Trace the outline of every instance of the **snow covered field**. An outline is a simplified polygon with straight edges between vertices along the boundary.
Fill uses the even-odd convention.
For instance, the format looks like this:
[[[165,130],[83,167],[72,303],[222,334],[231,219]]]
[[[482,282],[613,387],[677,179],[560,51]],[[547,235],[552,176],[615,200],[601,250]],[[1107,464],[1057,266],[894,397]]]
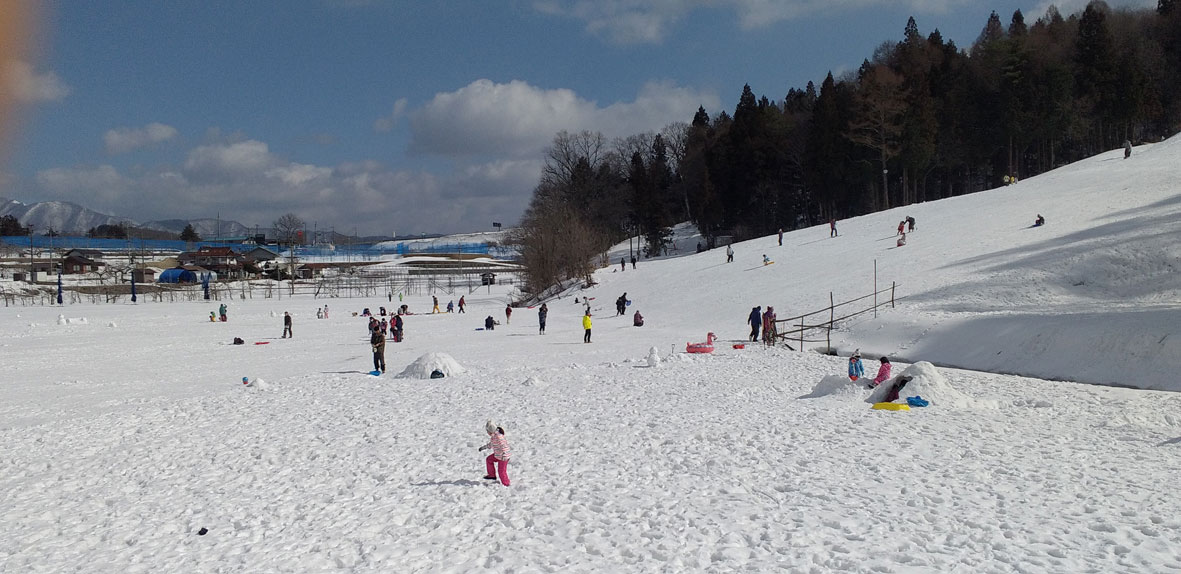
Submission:
[[[1137,148],[1129,161],[1115,151],[1008,188],[841,221],[837,239],[823,226],[737,244],[731,265],[720,250],[601,270],[596,288],[551,301],[547,335],[537,335],[536,310],[519,308],[505,325],[505,290],[483,288],[467,295],[468,313],[408,316],[405,343],[387,345],[388,374],[373,378],[364,321],[350,312],[390,304],[383,299],[233,300],[227,324],[206,321],[217,302],[0,308],[0,523],[0,571],[9,572],[1156,572],[1181,570],[1181,501],[1172,482],[1181,468],[1181,394],[1048,380],[1056,379],[1180,390],[1178,257],[1181,253],[1181,140]],[[871,376],[882,353],[895,358],[895,371],[928,372],[932,406],[903,412],[871,411],[868,389],[842,382],[846,358],[755,346],[737,350],[751,306],[774,305],[781,318],[871,291],[875,258],[880,283],[899,282],[900,306],[841,325],[833,343],[844,354],[860,347]],[[501,422],[513,447],[510,488],[483,479],[484,419]],[[468,372],[444,379],[400,379],[394,375],[431,351],[449,354]],[[624,290],[648,322],[642,329],[614,315],[613,302]],[[594,343],[583,345],[578,297],[593,296]],[[918,220],[907,246],[894,249],[894,226],[907,214]],[[713,356],[682,353],[711,330],[721,337]],[[294,339],[280,339],[283,311],[294,314]],[[476,331],[488,314],[502,321],[494,332]],[[414,312],[428,312],[430,297],[407,299]],[[653,346],[664,360],[656,368],[644,360]],[[265,388],[242,386],[243,376],[266,381]],[[317,321],[314,309],[328,303],[331,316]],[[1037,212],[1049,225],[1027,229]],[[758,264],[766,252],[777,264]]]

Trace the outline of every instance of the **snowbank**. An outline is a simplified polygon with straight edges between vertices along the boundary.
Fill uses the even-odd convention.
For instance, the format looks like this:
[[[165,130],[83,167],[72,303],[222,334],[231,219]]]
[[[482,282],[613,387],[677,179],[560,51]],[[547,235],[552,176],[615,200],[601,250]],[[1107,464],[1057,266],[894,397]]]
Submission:
[[[834,395],[845,396],[856,396],[859,398],[866,393],[865,380],[872,380],[870,379],[864,379],[859,382],[851,381],[847,376],[841,375],[827,375],[817,383],[809,394],[798,397],[801,399],[808,399]]]
[[[463,373],[467,370],[446,353],[437,352],[424,354],[398,374],[396,378],[412,378],[429,379],[433,371],[440,370],[448,377]]]
[[[907,397],[920,396],[930,402],[930,407],[975,408],[998,408],[998,401],[975,399],[953,388],[933,364],[923,361],[914,364],[904,370],[898,375],[882,383],[870,395],[866,402],[873,403],[886,402],[885,398],[894,382],[900,377],[910,377],[911,379],[899,393],[899,397],[895,402],[906,402]]]

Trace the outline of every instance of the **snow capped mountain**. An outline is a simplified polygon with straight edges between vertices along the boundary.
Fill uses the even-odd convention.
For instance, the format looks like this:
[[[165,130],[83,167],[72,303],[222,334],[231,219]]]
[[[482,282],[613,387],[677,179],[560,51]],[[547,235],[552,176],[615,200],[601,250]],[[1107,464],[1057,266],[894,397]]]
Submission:
[[[156,220],[143,223],[140,227],[179,234],[183,231],[186,225],[192,224],[194,229],[201,238],[209,240],[228,237],[240,237],[255,234],[255,228],[249,228],[235,221],[231,221],[206,218],[189,220],[183,219]],[[269,230],[260,228],[259,232],[263,233]]]
[[[51,201],[28,204],[5,198],[0,198],[0,216],[10,215],[16,217],[23,225],[32,226],[35,233],[43,233],[51,229],[63,234],[83,234],[92,227],[105,224],[116,224],[131,221],[125,218],[97,212],[70,202]]]
[[[235,221],[211,219],[175,219],[152,221],[140,224],[129,218],[97,212],[71,202],[51,201],[27,204],[11,199],[0,197],[0,216],[13,215],[24,225],[33,227],[34,232],[40,234],[52,229],[64,235],[82,235],[92,228],[105,224],[110,225],[129,222],[133,226],[179,234],[190,222],[202,238],[237,237],[253,234],[255,228],[249,228]]]

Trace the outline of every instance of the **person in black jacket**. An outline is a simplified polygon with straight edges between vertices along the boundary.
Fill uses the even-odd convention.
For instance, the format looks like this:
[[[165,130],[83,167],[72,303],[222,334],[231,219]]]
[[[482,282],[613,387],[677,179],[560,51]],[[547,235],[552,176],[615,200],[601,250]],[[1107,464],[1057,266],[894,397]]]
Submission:
[[[762,324],[762,319],[761,306],[755,306],[747,319],[752,328],[750,336],[750,341],[755,342],[759,341],[759,334]]]
[[[485,320],[485,330],[489,331],[494,330],[495,322],[494,318],[490,314]]]
[[[282,338],[293,337],[292,330],[292,318],[288,312],[284,312],[284,329]]]
[[[545,334],[546,323],[548,314],[548,309],[547,304],[543,303],[540,308],[538,313],[539,325],[539,334]]]

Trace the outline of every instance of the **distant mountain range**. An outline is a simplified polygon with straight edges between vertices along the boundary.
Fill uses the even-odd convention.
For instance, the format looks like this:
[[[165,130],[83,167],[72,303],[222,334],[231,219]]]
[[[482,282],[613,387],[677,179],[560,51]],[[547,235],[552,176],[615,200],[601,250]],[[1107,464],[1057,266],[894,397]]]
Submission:
[[[28,204],[6,198],[0,197],[0,217],[8,215],[16,217],[23,226],[32,226],[34,234],[43,234],[51,229],[63,235],[84,235],[91,229],[101,225],[112,225],[127,223],[134,227],[180,234],[187,224],[192,224],[199,236],[206,239],[215,239],[221,237],[242,237],[254,234],[254,228],[249,228],[235,221],[211,219],[196,219],[192,220],[176,219],[142,222],[137,222],[131,219],[97,212],[71,202],[51,201]],[[268,233],[268,229],[260,229],[259,233]]]
[[[187,225],[191,224],[202,239],[207,240],[253,236],[257,232],[273,238],[272,229],[248,227],[236,221],[212,219],[172,219],[151,221],[139,223],[131,219],[97,212],[71,202],[51,201],[27,204],[0,196],[0,217],[10,215],[16,217],[23,226],[32,226],[34,234],[43,234],[51,229],[61,235],[80,236],[100,225],[113,225],[126,223],[134,227],[170,233],[179,235]],[[348,241],[371,242],[389,240],[389,236],[379,236],[352,238],[337,234],[331,237],[322,237],[321,241],[325,240],[342,244]],[[438,234],[428,234],[424,237],[438,237]]]

